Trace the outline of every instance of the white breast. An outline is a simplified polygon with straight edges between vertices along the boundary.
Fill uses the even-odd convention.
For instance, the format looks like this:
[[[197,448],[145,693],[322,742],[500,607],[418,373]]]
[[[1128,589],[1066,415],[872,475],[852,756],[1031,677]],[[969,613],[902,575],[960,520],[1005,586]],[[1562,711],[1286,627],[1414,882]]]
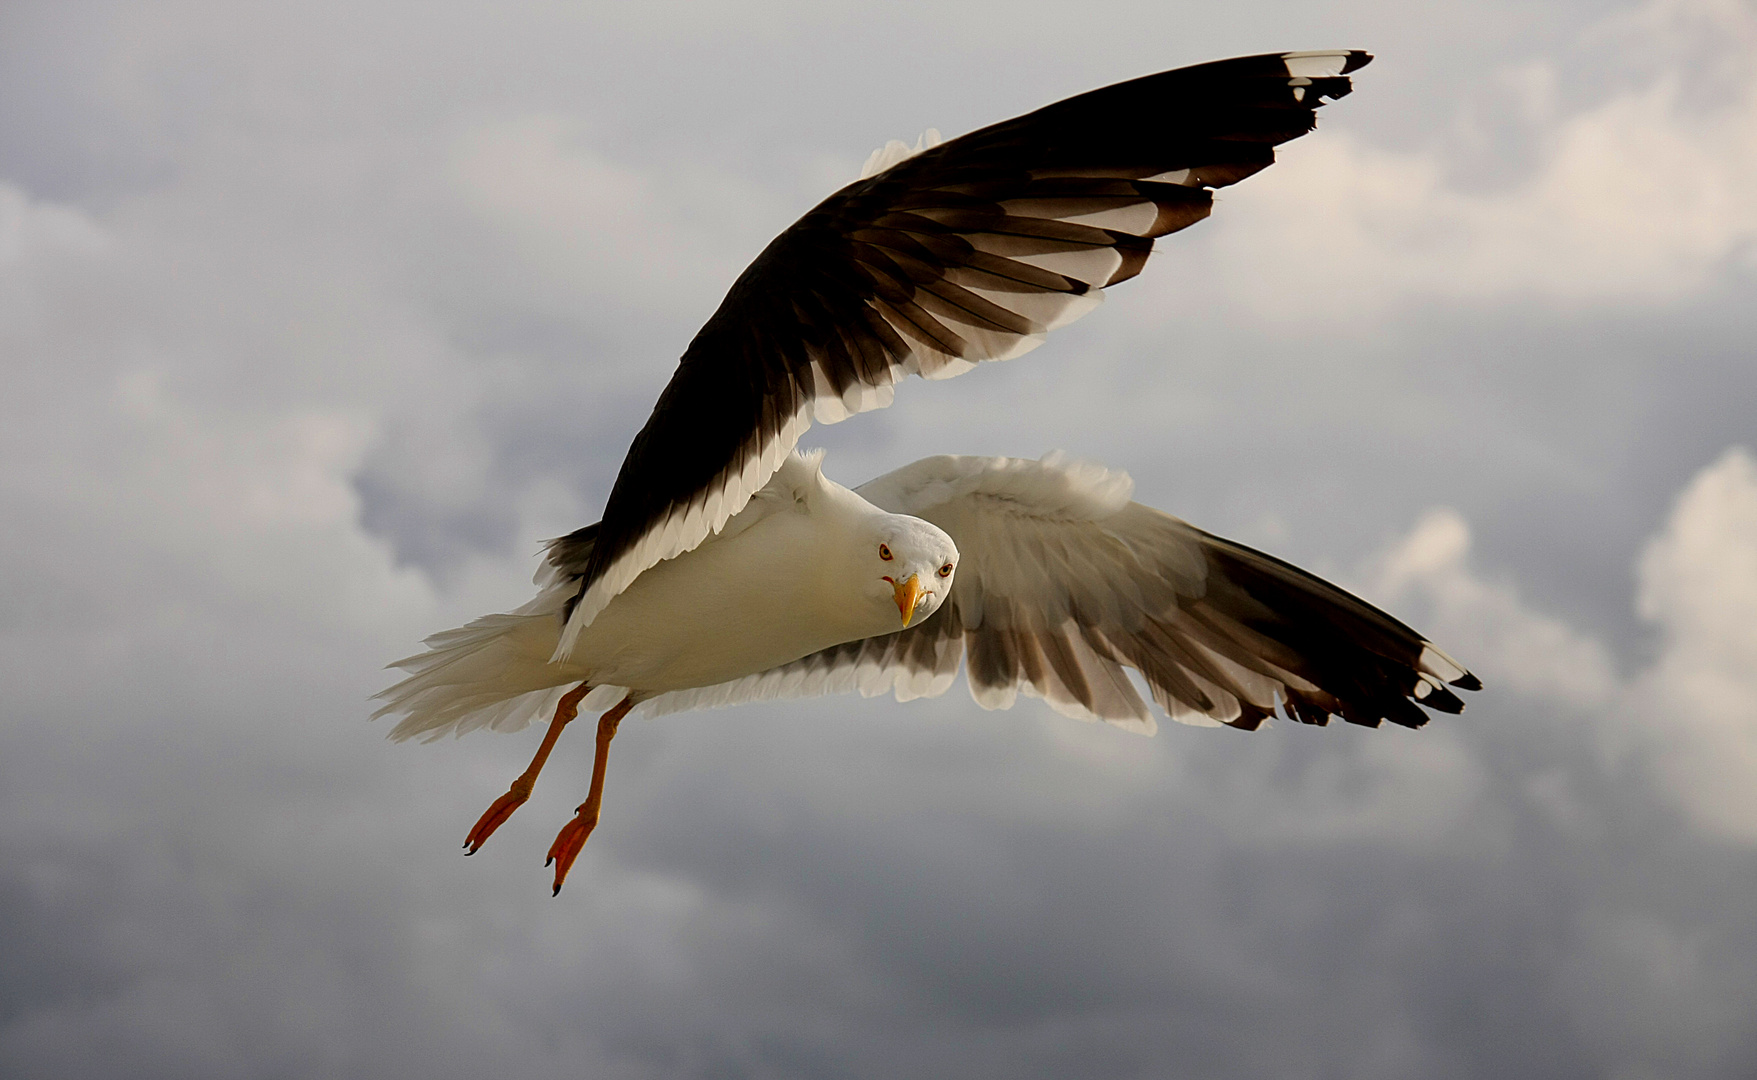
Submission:
[[[763,671],[835,644],[893,630],[895,619],[881,607],[874,610],[843,571],[847,530],[839,526],[849,507],[839,499],[779,508],[747,528],[652,567],[613,600],[582,633],[567,667],[577,667],[592,683],[624,686],[645,696],[665,691],[710,685]],[[867,513],[881,513],[860,500]]]

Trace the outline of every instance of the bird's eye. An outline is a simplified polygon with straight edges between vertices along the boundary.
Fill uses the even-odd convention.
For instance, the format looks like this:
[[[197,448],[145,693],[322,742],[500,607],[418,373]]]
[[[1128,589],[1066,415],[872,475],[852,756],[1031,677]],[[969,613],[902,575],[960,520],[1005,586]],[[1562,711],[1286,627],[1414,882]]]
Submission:
[[[949,577],[953,570],[953,564],[949,562],[939,568],[938,574],[941,578]]]
[[[879,556],[882,560],[889,561],[893,559],[892,553],[886,544],[879,544]]]

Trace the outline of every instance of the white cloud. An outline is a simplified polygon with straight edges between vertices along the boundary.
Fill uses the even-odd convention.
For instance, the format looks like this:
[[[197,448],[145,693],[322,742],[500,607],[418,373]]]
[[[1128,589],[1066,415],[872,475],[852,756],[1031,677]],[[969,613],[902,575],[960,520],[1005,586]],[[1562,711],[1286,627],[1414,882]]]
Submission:
[[[452,151],[452,178],[469,212],[479,217],[537,271],[520,279],[544,294],[534,298],[560,312],[577,310],[582,296],[649,311],[708,310],[764,240],[750,228],[750,221],[784,226],[787,214],[769,192],[730,172],[634,165],[606,156],[578,123],[558,114],[520,116],[477,123],[457,140]]]
[[[76,265],[108,251],[112,239],[96,221],[76,207],[35,199],[17,186],[0,179],[0,343],[11,343],[15,351],[19,339],[42,324],[43,293],[59,270],[77,271]]]
[[[0,181],[0,271],[12,270],[38,257],[59,254],[93,254],[103,251],[107,245],[106,233],[86,214],[74,207],[34,199],[14,185]]]
[[[1657,765],[1667,790],[1701,827],[1749,843],[1757,843],[1757,463],[1748,451],[1735,448],[1697,476],[1681,495],[1663,532],[1650,544],[1640,564],[1640,613],[1658,626],[1662,636],[1661,656],[1630,690],[1636,721],[1659,743]]]
[[[1383,558],[1377,569],[1375,595],[1398,599],[1418,588],[1434,612],[1432,632],[1442,645],[1488,681],[1523,694],[1566,699],[1584,708],[1605,705],[1617,691],[1618,683],[1610,656],[1602,644],[1567,627],[1563,622],[1530,610],[1510,583],[1487,583],[1469,568],[1470,532],[1463,516],[1446,508],[1426,513],[1410,534]]]
[[[981,53],[908,53],[858,11],[845,32],[872,63],[841,70],[841,38],[776,50],[763,37],[790,18],[724,6],[676,33],[701,40],[739,23],[729,58],[691,83],[660,9],[634,11],[657,44],[631,59],[584,14],[369,7],[353,22],[250,8],[126,14],[127,25],[34,48],[122,119],[105,127],[44,90],[27,103],[75,146],[154,145],[119,193],[21,138],[6,143],[40,195],[0,183],[0,685],[0,1071],[10,1075],[134,1073],[726,1074],[1130,1073],[1185,1054],[1250,1070],[1446,1075],[1447,1054],[1519,1056],[1518,1042],[1455,1033],[1460,999],[1546,1017],[1557,909],[1686,862],[1662,900],[1623,896],[1573,944],[1589,959],[1558,993],[1578,1001],[1645,970],[1653,984],[1580,1021],[1655,1046],[1690,1028],[1667,1008],[1749,1009],[1753,988],[1715,974],[1725,939],[1705,934],[1742,881],[1627,814],[1629,789],[1594,789],[1591,743],[1556,738],[1535,699],[1658,734],[1638,751],[1670,798],[1683,777],[1733,769],[1698,791],[1724,811],[1735,794],[1741,652],[1724,572],[1737,564],[1749,470],[1689,491],[1641,579],[1663,655],[1623,680],[1597,637],[1536,613],[1510,584],[1473,572],[1462,518],[1430,517],[1381,566],[1386,596],[1490,679],[1469,715],[1420,730],[1176,731],[1149,743],[1034,710],[986,715],[955,694],[913,709],[847,699],[656,722],[619,739],[612,818],[560,901],[546,895],[540,853],[587,783],[590,749],[564,743],[532,805],[476,860],[457,855],[460,833],[528,759],[529,739],[392,747],[363,719],[382,664],[429,632],[528,596],[532,542],[590,519],[581,462],[611,470],[677,351],[747,257],[806,202],[794,163],[838,148],[837,183],[874,141],[948,119],[912,93],[979,110],[1156,63],[1178,14],[1138,7],[1128,60],[1092,21],[1083,44],[1044,34],[1066,10],[928,13],[919,36],[940,50],[951,17]],[[1178,484],[1248,489],[1278,466],[1256,440],[1295,431],[1303,458],[1327,461],[1354,421],[1311,402],[1238,412],[1177,382],[1205,362],[1251,394],[1297,365],[1214,345],[1210,321],[1153,341],[1148,376],[1105,366],[1112,316],[1083,323],[1057,359],[913,389],[907,407],[827,434],[869,440],[836,451],[849,480],[916,453],[912,432],[980,451],[987,422],[1030,451],[1081,438],[1149,462],[1169,508],[1198,501]],[[394,561],[380,529],[362,528],[358,475],[373,462],[410,494],[447,512],[509,506],[511,545],[468,554],[440,588]],[[847,97],[797,96],[802,115],[871,97],[886,119],[850,147],[846,114],[797,123],[702,97],[777,72],[798,88],[836,84]],[[1376,530],[1384,512],[1354,490],[1321,491],[1327,519],[1274,489],[1294,539],[1324,519]],[[1373,397],[1382,369],[1343,354],[1296,358],[1342,394]],[[1525,790],[1613,843],[1514,818]],[[1435,173],[1433,196],[1463,200],[1455,219],[1488,228],[1490,197]],[[1212,459],[1146,449],[1174,427],[1214,433]],[[1534,124],[1584,118],[1545,97],[1543,63],[1528,72]],[[1501,463],[1529,453],[1444,475],[1450,489],[1504,485]],[[1707,116],[1688,91],[1664,99],[1651,79],[1623,96]],[[1700,693],[1708,709],[1647,712],[1644,695]],[[1437,484],[1434,470],[1387,458],[1380,476]],[[1439,287],[1392,272],[1393,300]],[[1654,944],[1592,962],[1650,925]],[[1583,525],[1583,548],[1618,544]],[[1237,17],[1275,26],[1292,9]],[[1247,224],[1235,204],[1212,228]],[[1731,1046],[1737,1024],[1701,1036]]]
[[[1724,0],[1660,0],[1601,25],[1589,38],[1606,43],[1603,55],[1564,67],[1553,60],[1528,62],[1457,89],[1501,107],[1500,121],[1528,124],[1537,159],[1529,174],[1509,185],[1494,180],[1495,151],[1472,134],[1469,111],[1429,149],[1388,150],[1345,131],[1329,130],[1285,147],[1283,163],[1226,195],[1225,222],[1213,241],[1230,291],[1264,316],[1299,319],[1384,313],[1415,302],[1661,303],[1701,290],[1757,237],[1757,9]],[[1601,99],[1571,112],[1556,103],[1557,87],[1602,83],[1619,85]],[[1358,76],[1363,92],[1371,89],[1373,70]],[[1330,111],[1370,107],[1351,99]]]
[[[1735,448],[1694,477],[1639,563],[1638,609],[1660,632],[1660,649],[1654,662],[1628,678],[1620,678],[1604,644],[1530,608],[1510,585],[1485,582],[1469,566],[1469,527],[1450,510],[1433,511],[1379,563],[1375,595],[1404,602],[1419,595],[1433,611],[1429,632],[1473,667],[1489,685],[1593,714],[1606,758],[1622,759],[1632,745],[1639,747],[1662,793],[1708,833],[1757,844],[1757,461],[1743,448]]]

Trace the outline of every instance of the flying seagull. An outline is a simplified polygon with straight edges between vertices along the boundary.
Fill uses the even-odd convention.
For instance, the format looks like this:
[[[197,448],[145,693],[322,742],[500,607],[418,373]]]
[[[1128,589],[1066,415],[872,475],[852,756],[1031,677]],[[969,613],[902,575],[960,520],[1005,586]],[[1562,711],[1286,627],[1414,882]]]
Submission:
[[[1152,731],[1155,721],[1128,670],[1171,719],[1252,729],[1272,715],[1321,726],[1334,714],[1356,724],[1422,726],[1429,708],[1456,714],[1464,704],[1448,687],[1481,688],[1469,671],[1394,617],[1295,567],[1131,501],[1127,475],[1064,459],[928,457],[851,490],[823,476],[822,455],[794,452],[806,428],[890,404],[895,384],[911,373],[938,380],[1023,353],[1100,302],[1103,290],[1139,274],[1157,239],[1208,216],[1213,192],[1273,163],[1275,146],[1311,131],[1319,105],[1348,93],[1364,51],[1270,53],[1177,69],[1102,88],[935,145],[893,143],[870,159],[864,176],[813,208],[758,255],[690,345],[624,460],[600,521],[549,543],[529,604],[426,639],[427,651],[396,663],[408,676],[384,692],[382,714],[403,713],[392,739],[520,727],[553,710],[532,764],[482,816],[464,842],[473,854],[528,796],[556,740],[581,707],[602,709],[590,793],[549,849],[556,893],[599,818],[608,748],[622,718],[640,704],[647,713],[851,690],[906,699],[944,693],[962,666],[979,705],[1006,709],[1021,691],[1071,715]]]

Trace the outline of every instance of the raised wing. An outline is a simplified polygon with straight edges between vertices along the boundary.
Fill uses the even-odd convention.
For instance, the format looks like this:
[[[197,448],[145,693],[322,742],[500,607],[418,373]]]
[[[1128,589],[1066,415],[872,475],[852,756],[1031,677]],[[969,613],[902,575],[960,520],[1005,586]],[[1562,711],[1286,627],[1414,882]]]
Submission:
[[[579,630],[648,566],[696,547],[764,485],[813,419],[827,423],[890,403],[894,384],[909,374],[946,378],[984,361],[1016,357],[1099,303],[1102,289],[1138,274],[1158,237],[1188,226],[1210,213],[1211,189],[1238,181],[1274,162],[1274,147],[1312,129],[1319,104],[1350,92],[1349,73],[1371,60],[1363,51],[1259,55],[1178,69],[1096,90],[943,143],[836,192],[774,240],[736,281],[718,310],[697,335],[630,450],[613,488],[558,655],[569,653]]]
[[[1125,475],[1052,457],[1039,462],[999,458],[929,457],[859,488],[864,498],[890,511],[924,517],[947,531],[959,547],[960,560],[950,598],[932,617],[910,630],[838,646],[739,682],[663,696],[652,703],[655,711],[850,690],[872,695],[893,691],[900,699],[944,693],[964,662],[975,701],[987,708],[1010,708],[1019,692],[1041,698],[1065,714],[1151,731],[1156,724],[1127,671],[1137,672],[1155,702],[1174,720],[1254,729],[1272,714],[1320,726],[1334,714],[1356,724],[1420,726],[1429,718],[1420,706],[1456,713],[1464,706],[1447,684],[1475,691],[1481,682],[1411,628],[1346,592],[1282,561],[1211,535],[1130,499],[1132,484]]]

